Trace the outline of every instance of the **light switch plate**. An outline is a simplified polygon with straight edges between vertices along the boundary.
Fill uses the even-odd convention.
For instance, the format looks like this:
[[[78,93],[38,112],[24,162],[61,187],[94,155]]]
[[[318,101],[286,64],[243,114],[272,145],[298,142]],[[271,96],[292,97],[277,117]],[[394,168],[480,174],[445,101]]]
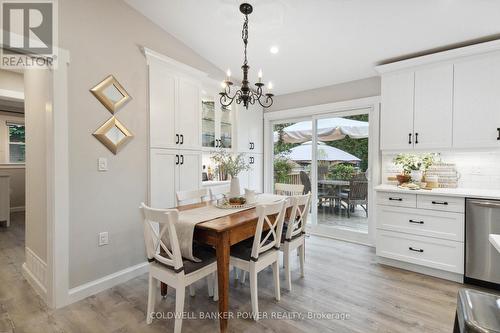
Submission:
[[[99,233],[98,245],[101,246],[108,245],[109,243],[109,237],[108,232],[103,232]]]
[[[101,158],[98,158],[98,171],[107,171],[108,169],[108,167],[107,158],[103,157],[99,157]]]

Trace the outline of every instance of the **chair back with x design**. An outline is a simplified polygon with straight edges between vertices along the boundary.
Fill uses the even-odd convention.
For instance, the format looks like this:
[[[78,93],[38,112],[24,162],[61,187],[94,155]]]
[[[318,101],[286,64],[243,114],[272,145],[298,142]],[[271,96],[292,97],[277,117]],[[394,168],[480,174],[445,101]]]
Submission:
[[[251,255],[251,260],[257,261],[259,254],[263,253],[274,247],[274,248],[279,249],[284,220],[288,199],[284,199],[274,203],[266,204],[259,204],[256,208],[258,219]],[[265,231],[267,232],[263,238],[264,224],[270,229]]]
[[[176,231],[175,224],[178,220],[178,210],[174,209],[154,209],[147,206],[142,202],[140,208],[142,214],[144,226],[144,236],[146,247],[148,261],[157,261],[171,267],[177,272],[183,271],[183,262]],[[169,247],[163,242],[168,239]],[[164,253],[161,253],[160,249],[163,249]]]
[[[285,239],[290,240],[294,237],[302,233],[305,233],[307,220],[310,208],[311,196],[310,191],[308,194],[304,195],[295,196],[291,198],[292,202],[292,209],[286,232]]]

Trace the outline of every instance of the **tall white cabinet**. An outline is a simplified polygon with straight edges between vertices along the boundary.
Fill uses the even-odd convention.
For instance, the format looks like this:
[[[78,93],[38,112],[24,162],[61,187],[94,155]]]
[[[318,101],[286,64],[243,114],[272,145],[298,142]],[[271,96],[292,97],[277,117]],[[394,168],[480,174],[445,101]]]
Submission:
[[[167,208],[176,206],[175,195],[177,191],[199,189],[202,185],[202,156],[217,148],[224,148],[233,153],[243,153],[246,160],[250,165],[250,169],[239,176],[242,189],[247,188],[254,189],[260,192],[263,188],[263,113],[261,107],[251,106],[248,110],[235,103],[229,108],[222,108],[218,100],[217,84],[204,73],[148,49],[143,49],[147,59],[149,78],[149,201],[153,207]]]

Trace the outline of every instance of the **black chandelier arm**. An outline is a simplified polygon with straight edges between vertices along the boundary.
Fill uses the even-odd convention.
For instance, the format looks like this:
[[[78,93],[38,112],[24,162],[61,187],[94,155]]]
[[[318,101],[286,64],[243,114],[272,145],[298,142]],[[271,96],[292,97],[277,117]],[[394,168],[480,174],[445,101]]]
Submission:
[[[273,103],[273,98],[271,98],[275,95],[269,93],[265,95],[265,100],[266,101],[262,102],[260,96],[257,100],[262,107],[265,108],[269,108]]]
[[[218,93],[221,95],[220,100],[221,105],[222,105],[225,107],[227,107],[231,105],[235,99],[238,104],[241,103],[241,91],[239,90],[235,92],[235,93],[232,97],[225,92]]]

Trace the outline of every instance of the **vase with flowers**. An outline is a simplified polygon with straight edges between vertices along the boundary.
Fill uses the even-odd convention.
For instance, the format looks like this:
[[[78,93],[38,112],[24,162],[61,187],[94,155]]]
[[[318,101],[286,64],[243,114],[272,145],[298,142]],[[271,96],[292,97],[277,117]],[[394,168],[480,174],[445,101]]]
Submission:
[[[238,176],[241,172],[248,170],[250,167],[248,163],[244,160],[244,154],[233,154],[222,148],[211,153],[211,159],[216,165],[215,170],[217,174],[231,177],[230,190],[230,197],[240,197],[241,191]]]
[[[393,161],[395,165],[398,165],[402,167],[402,174],[396,176],[400,185],[408,182],[411,180],[416,183],[420,183],[422,180],[424,172],[434,163],[435,154],[421,154],[421,155],[406,153],[401,153],[396,156]]]

